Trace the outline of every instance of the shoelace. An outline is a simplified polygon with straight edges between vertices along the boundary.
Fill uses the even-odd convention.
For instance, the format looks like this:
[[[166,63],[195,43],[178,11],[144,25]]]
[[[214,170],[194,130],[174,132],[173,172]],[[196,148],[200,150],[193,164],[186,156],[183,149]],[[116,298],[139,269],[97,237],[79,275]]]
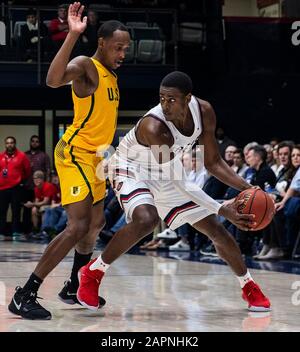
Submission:
[[[31,302],[32,303],[40,304],[39,303],[37,300],[38,299],[43,299],[43,298],[38,296],[37,293],[38,292],[30,292],[29,297],[27,297],[26,293],[24,296],[24,300],[26,304],[27,302],[27,304]]]

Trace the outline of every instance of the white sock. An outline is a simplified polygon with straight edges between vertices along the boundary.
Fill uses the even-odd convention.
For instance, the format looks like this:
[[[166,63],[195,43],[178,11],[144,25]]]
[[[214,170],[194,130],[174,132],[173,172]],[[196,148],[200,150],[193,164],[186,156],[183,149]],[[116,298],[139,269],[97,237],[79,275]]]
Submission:
[[[103,272],[107,272],[106,271],[109,267],[110,265],[103,262],[101,254],[94,263],[90,266],[90,270],[95,270],[97,269]]]
[[[251,275],[247,269],[247,273],[243,276],[237,276],[237,278],[239,281],[241,288],[242,288],[250,281],[254,281],[252,277],[251,276]]]

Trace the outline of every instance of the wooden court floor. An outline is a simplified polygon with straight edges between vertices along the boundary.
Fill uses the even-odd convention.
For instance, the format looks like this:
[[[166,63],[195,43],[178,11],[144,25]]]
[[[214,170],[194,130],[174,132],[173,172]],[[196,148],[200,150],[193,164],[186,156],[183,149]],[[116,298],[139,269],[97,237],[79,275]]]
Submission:
[[[300,331],[300,275],[271,271],[251,269],[252,275],[271,299],[273,310],[269,313],[249,313],[245,303],[241,298],[238,282],[227,266],[217,264],[165,258],[152,253],[148,255],[125,255],[112,265],[102,283],[100,293],[107,299],[107,306],[96,312],[91,312],[77,305],[69,306],[58,300],[57,295],[68,277],[72,263],[72,253],[50,274],[41,287],[39,295],[44,298],[41,303],[52,312],[53,318],[49,321],[32,321],[24,320],[8,312],[7,306],[17,285],[22,286],[34,268],[37,261],[46,245],[28,243],[0,242],[0,332],[64,331],[69,332],[99,332],[103,331],[116,332],[157,332],[246,331]],[[100,253],[96,250],[95,255]]]

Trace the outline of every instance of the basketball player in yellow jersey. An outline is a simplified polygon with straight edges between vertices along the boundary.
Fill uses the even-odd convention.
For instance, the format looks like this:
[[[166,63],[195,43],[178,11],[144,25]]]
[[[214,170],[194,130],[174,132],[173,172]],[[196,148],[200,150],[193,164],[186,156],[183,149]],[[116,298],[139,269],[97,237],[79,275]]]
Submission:
[[[55,164],[59,175],[62,194],[62,202],[68,214],[68,221],[66,229],[49,244],[34,271],[23,288],[18,287],[8,308],[13,313],[28,319],[51,319],[51,313],[40,305],[37,299],[37,292],[43,280],[71,250],[75,245],[75,256],[71,276],[58,296],[66,303],[73,304],[78,303],[76,296],[78,285],[77,275],[79,268],[88,263],[91,257],[97,236],[104,224],[103,205],[103,200],[105,196],[105,183],[96,178],[96,166],[102,161],[95,153],[102,146],[111,144],[115,132],[119,99],[116,74],[111,70],[117,69],[122,63],[130,43],[130,38],[127,28],[121,23],[117,21],[107,21],[100,28],[98,32],[98,47],[92,58],[81,56],[75,58],[69,62],[71,52],[81,33],[86,29],[87,17],[81,18],[84,7],[78,1],[69,6],[68,14],[69,32],[61,48],[58,52],[50,66],[47,77],[47,85],[54,88],[60,87],[72,81],[72,96],[74,104],[74,117],[73,122],[57,145],[55,151]],[[100,298],[99,303],[103,305],[105,301]]]

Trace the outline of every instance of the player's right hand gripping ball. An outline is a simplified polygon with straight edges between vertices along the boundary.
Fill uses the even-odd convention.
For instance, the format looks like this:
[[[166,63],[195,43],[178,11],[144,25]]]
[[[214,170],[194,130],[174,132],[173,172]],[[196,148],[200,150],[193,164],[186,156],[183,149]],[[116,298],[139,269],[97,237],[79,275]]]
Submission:
[[[235,201],[239,201],[243,200],[243,203],[239,205],[237,209],[239,213],[246,214],[255,214],[255,219],[256,225],[252,227],[252,230],[256,231],[264,229],[268,225],[270,224],[275,213],[275,208],[273,199],[266,193],[260,189],[250,188],[240,193],[237,197]]]

